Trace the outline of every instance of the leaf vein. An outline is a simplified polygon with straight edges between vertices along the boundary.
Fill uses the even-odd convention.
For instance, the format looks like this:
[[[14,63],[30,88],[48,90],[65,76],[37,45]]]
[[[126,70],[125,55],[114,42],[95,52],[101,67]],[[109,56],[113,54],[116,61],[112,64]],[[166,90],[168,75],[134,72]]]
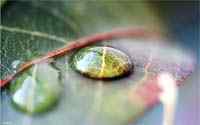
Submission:
[[[9,32],[20,33],[29,35],[34,36],[35,36],[48,39],[57,41],[62,43],[66,43],[67,40],[61,37],[56,36],[54,35],[41,32],[37,31],[32,31],[23,29],[16,27],[11,27],[0,25],[0,30],[4,30]]]

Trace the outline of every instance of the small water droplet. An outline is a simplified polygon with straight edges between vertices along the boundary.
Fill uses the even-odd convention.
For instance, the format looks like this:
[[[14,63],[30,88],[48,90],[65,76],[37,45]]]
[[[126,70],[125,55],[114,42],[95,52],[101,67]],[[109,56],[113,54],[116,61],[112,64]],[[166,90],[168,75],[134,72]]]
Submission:
[[[13,70],[14,69],[17,69],[22,62],[23,61],[18,60],[14,60],[11,65],[12,65]]]

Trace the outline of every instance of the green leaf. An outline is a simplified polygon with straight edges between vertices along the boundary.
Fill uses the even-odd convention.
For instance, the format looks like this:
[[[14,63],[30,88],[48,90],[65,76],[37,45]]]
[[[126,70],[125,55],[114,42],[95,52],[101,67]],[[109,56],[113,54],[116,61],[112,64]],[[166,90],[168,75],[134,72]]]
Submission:
[[[13,61],[18,60],[25,61],[35,57],[36,55],[30,56],[31,53],[37,53],[41,55],[51,50],[61,47],[70,40],[74,39],[97,32],[109,31],[116,27],[139,26],[155,27],[153,25],[159,26],[159,22],[156,16],[152,16],[152,13],[149,9],[145,2],[123,2],[125,3],[117,2],[86,2],[88,1],[72,2],[63,1],[55,2],[45,2],[31,1],[29,2],[10,2],[6,6],[2,8],[1,16],[2,16],[0,29],[1,31],[1,63],[4,67],[2,70],[1,78],[6,76],[8,73],[13,71],[11,65]]]
[[[27,71],[22,74],[12,82],[11,87],[10,85],[12,96],[12,103],[20,109],[30,114],[34,114],[34,113],[47,111],[47,109],[50,109],[57,102],[61,95],[61,90],[62,86],[60,82],[59,77],[58,71],[51,67],[50,65],[46,64],[38,64],[33,67]]]
[[[8,74],[8,73],[13,72],[11,65],[13,61],[18,60],[23,61],[23,62],[42,54],[46,53],[46,52],[57,48],[62,46],[66,42],[70,39],[74,38],[76,36],[78,31],[72,26],[69,20],[72,20],[68,17],[64,18],[66,17],[60,12],[64,9],[61,2],[56,3],[54,8],[54,2],[36,2],[11,2],[2,8],[1,17],[2,15],[0,28],[1,30],[1,63],[4,67],[1,74],[1,78]]]
[[[23,1],[9,2],[2,7],[1,12],[1,23],[0,27],[1,35],[1,47],[0,51],[1,57],[1,78],[3,78],[8,74],[15,72],[16,68],[12,67],[13,62],[24,62],[37,57],[57,48],[62,47],[71,40],[99,32],[110,31],[115,28],[126,27],[144,27],[147,29],[159,29],[163,30],[162,24],[158,17],[149,6],[147,2],[109,2],[97,0],[96,2],[88,2],[87,0],[75,1],[66,0],[58,1]],[[105,41],[102,45],[110,45],[125,52],[131,56],[133,63],[135,67],[135,71],[128,77],[121,79],[109,81],[101,81],[86,78],[73,70],[69,64],[69,54],[61,59],[53,60],[62,73],[61,78],[64,84],[63,89],[63,95],[58,106],[53,110],[39,117],[28,117],[28,121],[26,115],[16,111],[9,103],[9,98],[7,94],[2,96],[2,103],[0,108],[3,109],[3,121],[10,121],[16,125],[28,124],[35,125],[42,125],[46,124],[51,125],[61,125],[65,124],[70,125],[119,125],[126,124],[130,119],[134,121],[146,108],[143,102],[138,97],[133,99],[133,103],[129,98],[129,92],[147,76],[144,66],[148,63],[150,57],[157,59],[161,57],[162,64],[155,64],[157,72],[159,70],[165,71],[169,70],[179,78],[182,74],[177,73],[175,68],[170,69],[166,66],[170,59],[170,63],[183,64],[182,56],[173,52],[169,46],[165,48],[165,45],[159,44],[155,47],[155,42],[145,39],[135,39],[131,40],[113,40],[108,43]],[[46,101],[44,105],[39,103],[37,107],[33,110],[27,110],[31,112],[40,111],[45,105],[45,110],[56,98],[48,95],[55,95],[59,86],[52,88],[56,83],[52,83],[47,79],[51,77],[57,79],[52,71],[46,73],[42,73],[40,77],[39,73],[34,74],[45,81],[37,81],[38,85],[50,85],[48,89],[50,93],[46,92],[46,88],[37,86],[39,94],[33,97],[44,96]],[[27,94],[34,88],[24,89],[22,84],[25,79],[32,81],[26,84],[33,84],[34,79],[32,71],[35,66],[30,69],[31,74],[26,72],[13,83],[13,91],[22,90]],[[28,105],[24,102],[22,107],[26,109]],[[37,102],[37,99],[33,99],[33,102]],[[177,61],[177,57],[182,58]],[[184,69],[188,66],[184,64]],[[165,54],[169,52],[171,54]],[[159,67],[165,67],[162,69]]]

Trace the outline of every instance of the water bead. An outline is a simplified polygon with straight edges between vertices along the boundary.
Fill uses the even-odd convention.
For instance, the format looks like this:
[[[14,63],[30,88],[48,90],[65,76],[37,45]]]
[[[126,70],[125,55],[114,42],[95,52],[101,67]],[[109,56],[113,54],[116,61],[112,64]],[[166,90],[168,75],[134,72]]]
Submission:
[[[120,77],[126,75],[132,71],[133,67],[132,63],[128,55],[121,51],[117,49],[110,47],[97,46],[93,46],[91,47],[87,47],[80,50],[72,56],[72,65],[75,69],[75,70],[84,75],[92,78],[99,79],[107,79]]]
[[[60,96],[62,86],[59,81],[59,75],[57,70],[56,70],[48,64],[37,64],[22,74],[13,81],[10,87],[11,92],[12,102],[17,109],[19,109],[29,114],[33,114],[46,111],[54,105],[58,100]]]

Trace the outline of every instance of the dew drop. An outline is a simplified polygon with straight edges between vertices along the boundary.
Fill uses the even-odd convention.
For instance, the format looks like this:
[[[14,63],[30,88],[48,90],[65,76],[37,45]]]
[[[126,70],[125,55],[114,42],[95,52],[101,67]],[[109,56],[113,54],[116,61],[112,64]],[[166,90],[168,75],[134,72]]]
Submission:
[[[58,71],[52,67],[48,64],[44,63],[46,64],[38,64],[34,66],[27,71],[23,73],[13,81],[10,87],[10,88],[12,95],[12,102],[17,109],[20,109],[25,112],[29,114],[33,114],[46,111],[50,108],[57,102],[60,97],[62,85],[60,84],[59,75]]]
[[[20,65],[21,63],[22,65],[22,61],[20,60],[14,60],[11,65],[13,70],[14,70],[15,73],[17,69]]]
[[[117,49],[110,47],[95,46],[91,47],[87,47],[82,49],[75,54],[72,59],[72,65],[75,69],[77,71],[82,74],[92,78],[99,79],[107,79],[120,77],[126,75],[131,72],[133,66],[131,61],[128,55],[127,55],[123,52]]]

